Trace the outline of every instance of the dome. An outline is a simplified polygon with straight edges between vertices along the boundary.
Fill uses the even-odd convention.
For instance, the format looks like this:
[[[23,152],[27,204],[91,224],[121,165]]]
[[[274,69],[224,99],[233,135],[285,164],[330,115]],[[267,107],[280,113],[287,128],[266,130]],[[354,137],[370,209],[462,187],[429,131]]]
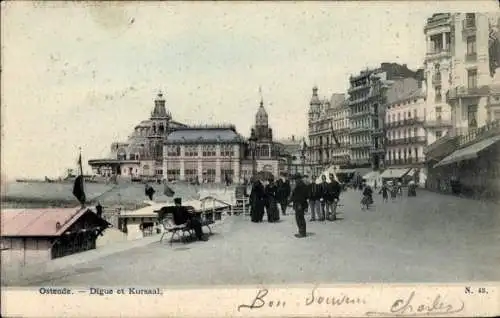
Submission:
[[[318,90],[317,86],[314,86],[313,89],[313,93],[311,98],[310,105],[320,105],[321,103],[321,102],[318,96]]]
[[[267,126],[268,124],[268,115],[263,105],[263,103],[262,102],[256,114],[256,125],[259,126]]]

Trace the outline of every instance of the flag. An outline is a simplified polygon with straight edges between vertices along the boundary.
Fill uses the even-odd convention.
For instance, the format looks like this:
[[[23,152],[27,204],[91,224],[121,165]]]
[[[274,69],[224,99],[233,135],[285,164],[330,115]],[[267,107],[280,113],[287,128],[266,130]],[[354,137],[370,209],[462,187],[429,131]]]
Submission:
[[[333,138],[338,148],[339,147],[340,149],[341,145],[340,142],[338,140],[333,128],[333,123],[331,123],[331,130]]]
[[[173,191],[165,182],[164,187],[164,195],[166,195],[168,197],[173,197],[175,195],[175,191]]]
[[[73,194],[82,205],[84,205],[86,201],[86,195],[85,195],[83,182],[84,180],[83,175],[80,174],[75,180],[73,190]],[[80,159],[81,161],[81,156]]]

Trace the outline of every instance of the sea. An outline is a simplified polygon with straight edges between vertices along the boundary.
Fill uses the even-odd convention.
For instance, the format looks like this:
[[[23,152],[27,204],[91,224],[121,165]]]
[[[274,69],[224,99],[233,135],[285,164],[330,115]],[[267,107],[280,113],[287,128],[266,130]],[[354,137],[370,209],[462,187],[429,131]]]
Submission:
[[[80,205],[72,193],[73,189],[73,183],[69,182],[65,183],[31,182],[10,182],[3,185],[1,200],[1,204],[2,208],[38,208],[61,207],[74,207]],[[130,209],[137,208],[144,206],[144,201],[149,200],[145,194],[145,186],[141,183],[122,182],[117,184],[111,183],[86,183],[84,187],[88,204],[97,204],[97,202],[104,206],[118,206],[129,207]],[[198,199],[201,188],[205,189],[210,188],[217,189],[224,188],[224,186],[218,185],[210,185],[196,186],[185,183],[167,184],[175,193],[175,197],[180,197],[184,200]],[[153,201],[160,203],[172,201],[172,197],[168,197],[163,194],[164,188],[164,184],[150,184],[155,190]]]

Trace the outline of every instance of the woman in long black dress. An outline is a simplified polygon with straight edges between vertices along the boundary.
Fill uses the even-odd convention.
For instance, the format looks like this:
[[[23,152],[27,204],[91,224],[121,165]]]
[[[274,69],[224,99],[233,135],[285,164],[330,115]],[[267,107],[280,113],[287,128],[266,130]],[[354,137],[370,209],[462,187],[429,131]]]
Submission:
[[[251,212],[251,222],[261,222],[264,214],[265,196],[265,190],[263,185],[260,180],[261,179],[256,178],[253,183],[251,192],[250,196]]]
[[[271,177],[268,181],[268,183],[265,188],[266,196],[266,206],[268,222],[276,222],[280,219],[278,207],[276,199],[278,188],[275,182],[274,183],[274,178]]]

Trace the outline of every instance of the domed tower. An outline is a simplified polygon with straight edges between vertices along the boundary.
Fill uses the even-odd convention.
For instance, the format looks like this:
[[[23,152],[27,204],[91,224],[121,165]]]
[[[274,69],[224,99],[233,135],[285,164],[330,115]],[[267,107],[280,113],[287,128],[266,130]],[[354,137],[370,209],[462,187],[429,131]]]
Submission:
[[[263,104],[263,100],[261,98],[260,106],[256,114],[255,119],[255,125],[257,126],[264,127],[268,127],[268,115],[265,109]]]
[[[151,113],[150,122],[150,126],[148,136],[149,141],[148,150],[152,155],[155,160],[161,161],[163,157],[163,144],[169,130],[169,122],[171,119],[171,114],[167,111],[166,106],[166,101],[162,92],[160,91],[157,95],[154,101],[154,108]]]
[[[318,87],[314,85],[313,89],[313,93],[310,102],[309,115],[309,119],[312,120],[316,119],[319,115],[320,112],[321,102],[318,96]]]
[[[171,114],[166,109],[166,101],[164,97],[163,98],[163,93],[160,91],[154,101],[154,108],[152,112],[151,113],[151,119],[166,119],[170,120],[171,118]]]

